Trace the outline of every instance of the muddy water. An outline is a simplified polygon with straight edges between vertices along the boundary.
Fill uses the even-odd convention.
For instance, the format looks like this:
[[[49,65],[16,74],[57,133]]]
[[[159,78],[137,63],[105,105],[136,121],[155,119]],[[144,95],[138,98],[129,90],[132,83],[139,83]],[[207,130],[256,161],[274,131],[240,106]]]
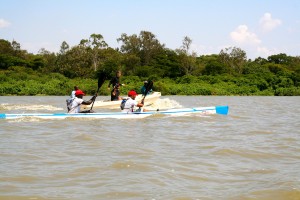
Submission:
[[[155,116],[143,119],[128,120],[92,119],[43,120],[31,118],[12,120],[0,120],[0,199],[143,199],[296,199],[300,199],[300,97],[212,97],[190,96],[165,96],[152,108],[191,107],[222,105],[229,105],[229,115],[225,116],[220,115],[200,116],[172,117]],[[0,97],[0,113],[65,112],[65,97]]]

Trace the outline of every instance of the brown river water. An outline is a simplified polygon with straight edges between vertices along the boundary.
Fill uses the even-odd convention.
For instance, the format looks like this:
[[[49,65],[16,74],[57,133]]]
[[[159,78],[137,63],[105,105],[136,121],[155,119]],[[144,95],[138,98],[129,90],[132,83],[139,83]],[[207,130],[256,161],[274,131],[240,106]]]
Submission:
[[[234,200],[300,200],[300,97],[240,97],[230,96],[226,97],[212,96],[163,96],[154,106],[160,109],[178,107],[193,107],[223,105],[229,105],[229,115],[195,115],[175,117],[153,116],[142,119],[79,119],[45,120],[30,118],[12,120],[0,119],[0,199],[19,200],[31,199],[38,200],[68,199],[77,200],[88,199],[121,200],[213,200],[217,199]],[[0,97],[0,113],[60,113],[66,111],[65,101],[67,97],[48,96],[44,97]],[[103,100],[109,97],[96,97]],[[94,110],[99,112],[104,110]]]

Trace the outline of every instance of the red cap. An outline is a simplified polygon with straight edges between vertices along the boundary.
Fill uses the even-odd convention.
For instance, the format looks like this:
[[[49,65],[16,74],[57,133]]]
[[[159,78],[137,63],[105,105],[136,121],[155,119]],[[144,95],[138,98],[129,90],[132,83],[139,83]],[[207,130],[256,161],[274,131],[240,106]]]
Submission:
[[[128,96],[136,96],[138,94],[133,90],[131,90],[128,92]]]
[[[75,94],[76,96],[81,95],[85,95],[85,93],[81,90],[76,90]]]

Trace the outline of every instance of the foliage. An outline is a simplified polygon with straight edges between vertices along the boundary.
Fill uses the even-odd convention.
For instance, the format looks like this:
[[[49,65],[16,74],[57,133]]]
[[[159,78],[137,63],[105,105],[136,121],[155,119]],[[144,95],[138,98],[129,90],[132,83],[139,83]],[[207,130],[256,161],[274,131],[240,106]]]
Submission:
[[[7,69],[12,66],[26,66],[27,64],[28,63],[24,60],[20,58],[13,56],[4,54],[0,54],[0,69],[5,69],[3,70]]]
[[[118,42],[122,42],[121,48],[121,52],[125,54],[134,55],[140,58],[141,64],[142,66],[149,65],[150,62],[158,55],[163,51],[164,45],[161,44],[153,33],[146,31],[141,31],[138,37],[136,34],[129,36],[127,34],[123,33],[120,38],[117,39]]]
[[[204,71],[203,69],[203,74],[208,75],[214,75],[226,73],[226,70],[220,62],[216,61],[209,61],[205,66]]]
[[[219,59],[221,63],[228,67],[230,69],[237,73],[241,74],[243,71],[243,67],[246,62],[247,57],[246,56],[246,52],[239,48],[235,47],[228,47],[230,48],[225,48],[225,50],[221,50],[219,55]]]
[[[108,46],[101,34],[93,34],[87,39],[82,39],[79,44],[71,47],[64,41],[58,54],[42,49],[35,55],[21,49],[20,44],[15,41],[10,42],[0,38],[0,95],[69,95],[76,84],[88,95],[94,95],[97,89],[97,81],[99,74],[106,73],[107,79],[98,95],[109,95],[110,91],[105,86],[117,70],[121,70],[123,75],[120,80],[127,86],[121,87],[121,92],[124,96],[130,88],[139,91],[145,80],[154,80],[154,90],[159,91],[164,95],[267,95],[290,96],[300,95],[300,57],[293,57],[285,54],[271,55],[266,59],[258,57],[253,61],[246,59],[246,52],[237,47],[232,47],[221,50],[219,54],[197,56],[194,52],[190,52],[192,40],[185,36],[181,48],[174,50],[166,48],[161,44],[153,33],[146,31],[141,31],[139,35],[128,35],[124,33],[117,40],[122,43],[120,49],[114,49]]]

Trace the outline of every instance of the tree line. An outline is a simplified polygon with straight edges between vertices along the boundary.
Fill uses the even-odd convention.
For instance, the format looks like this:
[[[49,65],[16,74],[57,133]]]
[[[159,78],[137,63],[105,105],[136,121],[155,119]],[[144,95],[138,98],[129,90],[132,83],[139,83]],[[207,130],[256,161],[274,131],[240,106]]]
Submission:
[[[285,95],[293,96],[300,95],[300,57],[289,56],[284,53],[272,55],[265,59],[260,57],[253,60],[248,59],[245,51],[237,47],[231,47],[220,50],[219,54],[197,56],[196,52],[191,52],[192,41],[187,35],[183,38],[181,47],[174,50],[168,48],[158,40],[154,34],[148,31],[142,31],[138,34],[128,35],[124,33],[116,40],[120,43],[120,48],[110,48],[101,34],[92,34],[86,39],[82,39],[77,45],[70,47],[66,41],[62,42],[59,53],[51,52],[43,48],[36,54],[29,53],[25,50],[21,49],[21,45],[16,41],[8,41],[0,38],[0,95],[66,95],[65,91],[70,89],[79,82],[85,87],[88,92],[92,92],[98,74],[104,71],[108,74],[108,78],[112,77],[117,69],[123,72],[123,79],[133,88],[137,88],[143,80],[150,79],[155,81],[156,90],[161,91],[163,95],[174,95],[178,94],[189,95]],[[63,92],[55,92],[55,87]],[[102,90],[102,94],[106,95],[107,91]]]

